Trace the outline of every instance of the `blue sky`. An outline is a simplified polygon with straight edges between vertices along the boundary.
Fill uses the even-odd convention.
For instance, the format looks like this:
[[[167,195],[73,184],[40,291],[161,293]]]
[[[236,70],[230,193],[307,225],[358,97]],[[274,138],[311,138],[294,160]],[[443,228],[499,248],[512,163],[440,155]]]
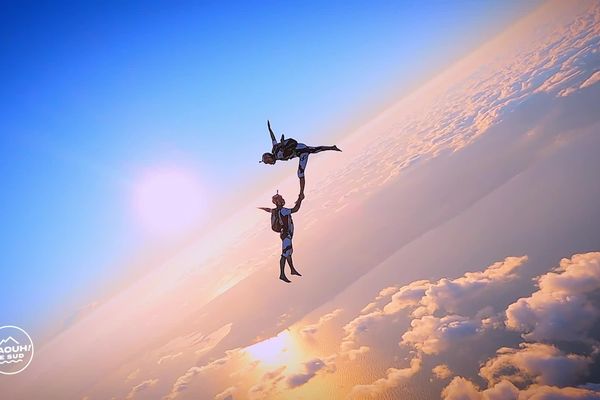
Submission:
[[[0,6],[0,80],[0,143],[2,276],[5,283],[0,295],[0,324],[15,324],[35,329],[52,317],[95,298],[94,291],[120,279],[126,272],[124,264],[149,246],[150,240],[138,231],[128,206],[128,192],[140,169],[162,164],[181,165],[198,173],[206,187],[207,204],[214,206],[237,190],[256,184],[261,166],[256,162],[270,145],[264,124],[269,117],[277,130],[314,144],[338,127],[349,127],[380,109],[529,10],[535,3],[492,1],[434,2],[274,2],[165,2],[127,1],[49,2],[5,1]]]

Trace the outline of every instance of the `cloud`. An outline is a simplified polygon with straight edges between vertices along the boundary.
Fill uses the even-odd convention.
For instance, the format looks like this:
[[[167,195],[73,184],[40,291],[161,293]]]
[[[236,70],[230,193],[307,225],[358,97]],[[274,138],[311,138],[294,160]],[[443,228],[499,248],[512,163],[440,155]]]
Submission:
[[[382,310],[378,309],[359,315],[347,323],[343,328],[345,333],[340,348],[341,353],[353,359],[369,350],[369,346],[359,346],[357,342],[361,334],[367,331],[374,325],[389,317],[404,311],[412,310],[412,316],[417,318],[412,320],[411,329],[402,336],[402,344],[411,345],[427,354],[435,354],[446,349],[449,344],[474,335],[484,327],[482,320],[485,314],[478,315],[479,319],[472,319],[459,315],[451,315],[436,317],[431,314],[461,310],[466,305],[480,304],[484,311],[490,300],[484,299],[490,286],[504,284],[517,278],[517,270],[527,262],[527,256],[521,257],[508,257],[491,265],[479,272],[468,272],[462,276],[454,279],[443,278],[435,282],[424,280],[414,281],[398,289],[394,286],[382,290],[378,297],[383,293],[392,297]]]
[[[480,321],[471,320],[470,318],[457,315],[450,315],[440,318],[428,315],[421,318],[412,320],[411,323],[411,329],[402,335],[402,339],[400,343],[403,345],[410,345],[426,354],[437,354],[447,349],[450,345],[464,340],[474,336],[480,331],[481,325]]]
[[[525,389],[520,389],[508,381],[500,381],[495,385],[483,391],[472,382],[462,377],[455,377],[448,386],[442,390],[442,400],[573,400],[577,399],[582,400],[596,400],[600,399],[600,393],[594,391],[583,387],[579,388],[571,387],[566,387],[562,388],[554,386],[542,385],[533,385]]]
[[[522,343],[518,349],[508,348],[499,348],[495,357],[487,361],[480,371],[480,375],[492,383],[496,383],[502,380],[507,380],[517,384],[529,384],[533,383],[549,385],[563,386],[575,384],[586,374],[589,366],[593,360],[589,357],[573,354],[566,354],[554,346],[541,343]]]
[[[386,377],[377,380],[370,384],[354,386],[348,397],[353,398],[363,396],[369,396],[374,397],[381,394],[387,390],[396,387],[401,383],[409,379],[419,371],[421,367],[421,358],[417,356],[411,359],[409,367],[403,369],[389,368],[386,373]]]
[[[360,314],[362,314],[369,313],[373,311],[377,308],[377,304],[379,304],[375,301],[366,305],[360,312]]]
[[[214,400],[233,400],[233,395],[237,390],[236,386],[232,386],[227,388],[223,391],[219,393],[215,396]]]
[[[432,283],[427,280],[419,280],[402,287],[393,294],[389,303],[384,306],[383,310],[386,315],[391,315],[399,312],[409,307],[418,305],[424,296],[426,291],[431,287]]]
[[[442,391],[442,397],[447,400],[458,399],[537,399],[600,399],[596,384],[582,384],[597,356],[598,347],[591,330],[598,321],[600,312],[597,296],[600,288],[600,252],[591,252],[562,259],[559,266],[537,278],[538,288],[531,296],[519,299],[507,307],[506,314],[506,327],[520,332],[529,343],[521,343],[518,348],[501,347],[480,369],[479,373],[488,383],[489,387],[481,391],[472,381],[458,376]],[[577,341],[589,344],[587,354],[574,354],[562,350],[557,346],[570,341]]]
[[[590,329],[597,320],[596,302],[589,296],[600,289],[600,253],[575,254],[572,258],[562,260],[559,267],[536,279],[540,288],[529,297],[520,299],[510,305],[506,311],[498,314],[493,310],[494,296],[490,288],[501,289],[518,278],[519,269],[528,261],[527,256],[508,257],[478,272],[470,272],[454,279],[443,278],[435,282],[424,280],[416,281],[395,290],[385,307],[356,316],[344,326],[345,335],[340,346],[342,354],[355,356],[370,349],[358,344],[360,335],[378,324],[384,323],[389,317],[404,311],[411,320],[409,329],[402,334],[400,344],[411,347],[423,355],[438,355],[461,343],[467,343],[490,328],[519,330],[527,340],[539,340],[551,338],[590,338]],[[551,398],[551,396],[573,396],[583,398],[590,396],[591,388],[578,387],[587,374],[596,354],[595,349],[589,354],[576,354],[565,352],[552,343],[521,343],[518,348],[501,347],[480,369],[479,373],[489,384],[489,388],[482,390],[466,378],[456,377],[444,390],[445,399],[458,399]],[[357,385],[351,394],[375,396],[396,385],[400,377],[408,377],[417,372],[418,368],[399,370],[391,368],[385,376],[369,385]],[[452,374],[448,365],[440,364],[431,371],[440,379],[448,379]],[[471,306],[471,315],[462,315],[453,313],[467,310]],[[587,321],[575,321],[583,315],[587,315]],[[421,354],[413,360],[420,366]],[[569,303],[578,304],[579,310],[573,309]],[[503,314],[507,316],[506,325],[502,321]],[[521,309],[526,306],[528,315]]]
[[[309,361],[304,364],[304,368],[305,372],[289,376],[287,380],[288,387],[293,388],[304,385],[314,377],[317,373],[325,368],[327,368],[330,372],[334,372],[335,368],[333,362],[335,355],[333,355],[323,360],[318,358]]]
[[[344,355],[353,360],[359,355],[365,353],[369,350],[368,346],[362,346],[356,347],[356,342],[360,333],[367,331],[371,325],[383,318],[384,313],[378,309],[367,314],[360,315],[355,318],[346,324],[343,328],[345,335],[342,340],[340,347],[340,354]]]
[[[175,359],[183,354],[182,352],[180,352],[173,354],[169,354],[161,357],[157,362],[159,365],[169,360]]]
[[[586,400],[596,400],[600,399],[600,393],[584,388],[567,387],[563,388],[552,386],[540,386],[534,385],[524,390],[519,393],[519,400],[560,400],[562,399],[567,400],[571,399]]]
[[[140,368],[136,368],[136,369],[129,373],[126,378],[126,382],[130,381],[134,379],[138,376],[140,372]]]
[[[446,379],[452,376],[454,374],[446,364],[441,364],[436,366],[432,369],[432,373],[439,379]]]
[[[134,399],[137,394],[138,393],[146,389],[155,385],[158,381],[158,379],[150,379],[144,381],[137,385],[132,388],[125,398],[126,400],[130,400]]]
[[[478,400],[484,398],[480,392],[479,393],[479,388],[470,381],[462,377],[455,377],[442,391],[442,398],[445,400]]]
[[[169,394],[163,397],[163,400],[173,400],[183,391],[187,389],[194,378],[199,375],[218,368],[224,365],[234,357],[239,354],[239,348],[227,350],[225,356],[208,363],[202,366],[195,366],[188,369],[183,375],[176,379]]]
[[[452,280],[444,278],[429,287],[420,303],[427,308],[429,313],[433,313],[439,310],[443,310],[447,313],[460,313],[462,310],[462,306],[466,304],[470,305],[488,289],[490,285],[503,284],[517,278],[517,270],[524,265],[528,259],[526,255],[521,257],[507,257],[502,261],[492,264],[483,271],[477,272],[468,272],[463,276]]]
[[[392,286],[388,287],[381,289],[377,297],[376,296],[376,300],[380,300],[384,298],[388,297],[394,294],[398,289],[396,286]]]
[[[600,289],[600,252],[573,255],[572,259],[563,259],[558,267],[538,279],[539,290],[535,292],[529,297],[520,299],[510,305],[506,311],[506,324],[509,328],[523,333],[523,337],[528,340],[543,341],[563,340],[572,341],[594,341],[589,335],[590,330],[600,317],[600,305],[590,296]]]
[[[340,315],[343,310],[339,308],[331,312],[320,317],[317,323],[305,326],[304,328],[300,330],[300,333],[305,336],[310,336],[315,335],[318,331],[324,324]]]
[[[268,372],[263,375],[260,382],[250,388],[248,392],[248,397],[252,400],[257,399],[255,400],[268,398],[271,393],[276,389],[279,382],[283,380],[286,377],[283,373],[287,367],[286,366],[282,366],[278,368]]]
[[[454,152],[467,146],[501,122],[517,108],[540,95],[560,97],[572,95],[596,82],[598,38],[600,34],[600,6],[595,2],[570,2],[572,7],[565,6],[560,12],[552,11],[556,4],[546,6],[541,19],[530,18],[527,25],[520,24],[452,67],[447,69],[412,95],[398,102],[372,124],[378,130],[369,132],[365,126],[361,131],[372,133],[367,144],[360,148],[360,156],[352,160],[357,168],[347,168],[328,178],[324,183],[328,185],[334,179],[354,182],[351,188],[337,189],[322,195],[324,204],[337,194],[337,208],[342,209],[351,202],[353,192],[370,192],[387,183],[415,164],[433,158],[447,150]],[[410,105],[420,103],[427,106],[414,109]]]

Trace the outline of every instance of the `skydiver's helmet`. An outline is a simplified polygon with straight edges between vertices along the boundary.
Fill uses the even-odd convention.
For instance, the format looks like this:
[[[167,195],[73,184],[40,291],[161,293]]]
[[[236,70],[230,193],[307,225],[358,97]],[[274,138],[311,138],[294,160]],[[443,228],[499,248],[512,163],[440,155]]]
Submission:
[[[283,197],[278,193],[272,197],[272,202],[277,206],[281,206],[285,205],[285,201]]]
[[[275,158],[273,154],[267,152],[262,155],[262,162],[266,164],[275,164]]]

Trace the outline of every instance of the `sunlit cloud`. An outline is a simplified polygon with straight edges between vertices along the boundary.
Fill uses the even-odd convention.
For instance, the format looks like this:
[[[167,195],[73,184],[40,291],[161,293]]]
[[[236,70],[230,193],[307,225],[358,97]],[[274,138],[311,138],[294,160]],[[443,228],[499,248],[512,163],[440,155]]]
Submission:
[[[381,394],[385,391],[395,387],[414,376],[421,368],[421,357],[416,357],[411,359],[409,367],[400,369],[396,368],[389,368],[386,373],[385,377],[377,380],[370,384],[354,386],[348,398],[359,398],[363,396],[367,396],[374,397]]]
[[[555,400],[594,400],[600,397],[597,391],[592,390],[585,387],[560,387],[544,385],[532,385],[525,389],[520,389],[508,381],[502,381],[486,389],[482,390],[471,381],[462,377],[455,377],[450,384],[443,389],[441,398],[444,400]]]
[[[132,400],[136,397],[138,393],[143,391],[150,387],[151,387],[157,384],[158,380],[159,379],[149,379],[151,380],[146,380],[137,385],[133,387],[125,398],[127,400]]]
[[[249,399],[254,400],[264,399],[268,397],[273,391],[277,390],[278,384],[285,379],[284,371],[288,368],[284,365],[267,372],[261,377],[260,381],[249,389],[248,394]]]
[[[172,400],[178,397],[180,393],[185,391],[196,377],[205,373],[218,369],[222,367],[235,357],[239,357],[241,354],[240,349],[234,349],[225,351],[225,356],[221,357],[201,366],[194,366],[190,368],[181,376],[176,379],[171,390],[167,395],[163,397],[163,400]]]
[[[258,360],[262,364],[268,367],[279,365],[286,365],[292,363],[300,358],[300,353],[293,337],[289,330],[284,330],[274,337],[267,339],[245,348],[244,351],[249,354],[251,358]]]
[[[539,290],[533,293],[530,297],[522,298],[510,305],[506,311],[507,327],[523,333],[524,338],[530,340],[595,340],[590,337],[590,330],[600,318],[600,307],[593,294],[600,289],[600,252],[594,252],[585,254],[574,255],[571,259],[563,259],[558,267],[552,271],[538,278]]]
[[[335,368],[334,361],[336,356],[334,355],[323,359],[317,358],[311,360],[303,364],[304,371],[300,373],[294,374],[288,377],[287,380],[288,387],[295,388],[304,385],[317,375],[318,372],[324,370],[329,370],[329,372],[335,372]]]
[[[336,309],[331,312],[320,317],[318,321],[314,324],[307,325],[299,331],[303,336],[311,336],[315,335],[322,326],[335,318],[340,315],[343,310],[341,309]]]
[[[238,389],[234,386],[227,388],[215,396],[214,400],[233,400],[234,398],[233,396],[237,390]]]
[[[449,367],[445,364],[441,364],[436,366],[432,369],[432,374],[439,379],[446,379],[453,375],[453,374]]]
[[[487,361],[480,371],[480,375],[493,384],[505,380],[518,384],[529,384],[534,383],[561,386],[576,384],[586,373],[589,366],[593,361],[590,357],[574,354],[566,354],[554,346],[541,343],[522,343],[518,349],[510,348],[500,348],[497,352],[497,356]]]

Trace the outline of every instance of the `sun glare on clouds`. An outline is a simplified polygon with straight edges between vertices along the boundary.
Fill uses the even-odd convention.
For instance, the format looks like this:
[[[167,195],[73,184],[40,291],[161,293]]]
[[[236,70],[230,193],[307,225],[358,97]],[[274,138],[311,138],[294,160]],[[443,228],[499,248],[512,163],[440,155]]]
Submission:
[[[156,236],[166,237],[178,235],[193,227],[200,220],[204,213],[204,192],[197,176],[191,171],[174,167],[164,168],[150,169],[142,174],[133,188],[133,209],[136,217],[144,230],[149,234]]]
[[[300,356],[298,347],[289,330],[284,330],[275,336],[252,345],[245,349],[248,354],[253,358],[259,361],[265,366],[269,367],[285,365],[290,366],[298,363],[301,357]]]

